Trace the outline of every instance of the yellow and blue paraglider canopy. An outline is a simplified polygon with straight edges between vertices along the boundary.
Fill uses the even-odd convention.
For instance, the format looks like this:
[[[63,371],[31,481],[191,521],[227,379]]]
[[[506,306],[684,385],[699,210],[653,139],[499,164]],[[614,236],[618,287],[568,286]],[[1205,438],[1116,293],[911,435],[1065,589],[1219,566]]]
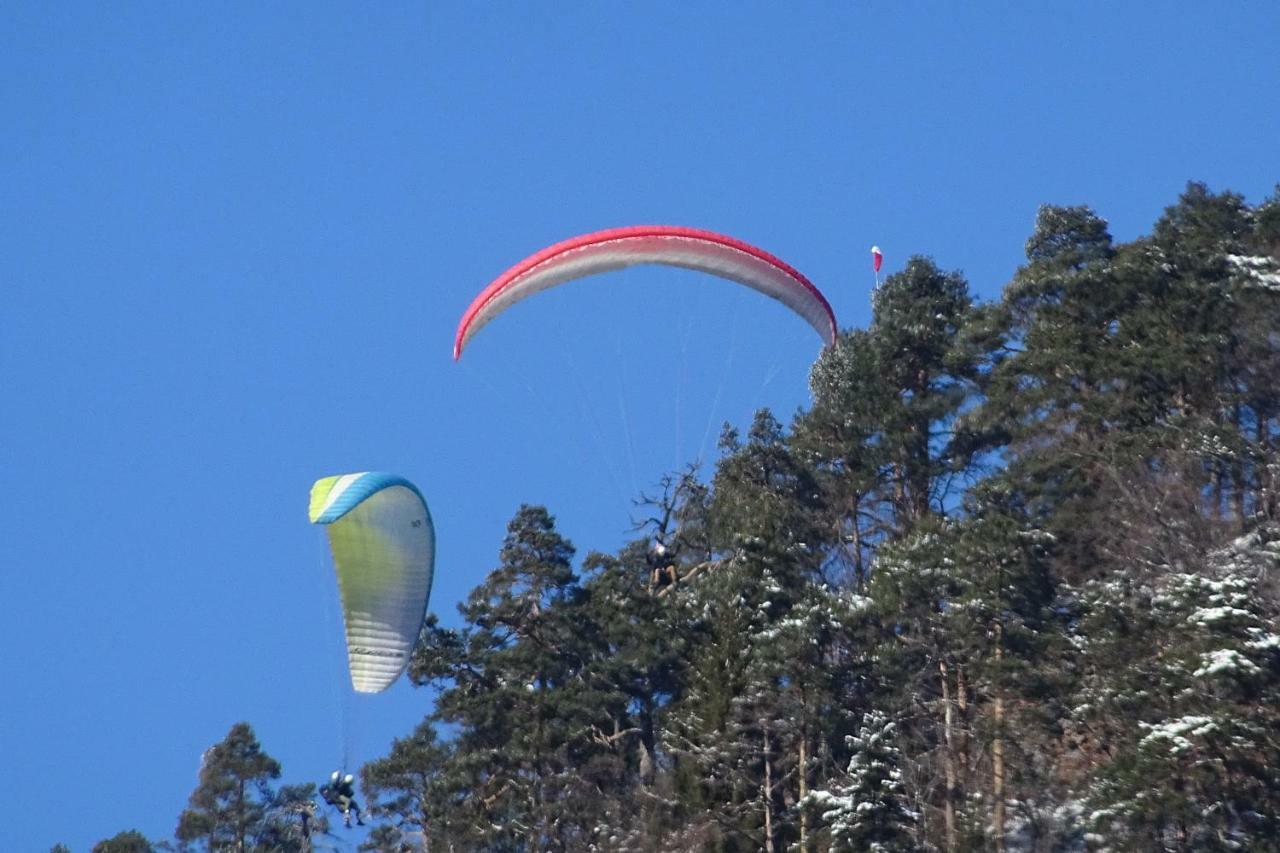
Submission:
[[[311,487],[309,518],[312,523],[326,526],[341,596],[352,686],[356,691],[371,693],[387,689],[406,668],[424,620],[433,578],[435,534],[427,503],[415,486],[401,476],[377,472],[366,472],[321,478]]]

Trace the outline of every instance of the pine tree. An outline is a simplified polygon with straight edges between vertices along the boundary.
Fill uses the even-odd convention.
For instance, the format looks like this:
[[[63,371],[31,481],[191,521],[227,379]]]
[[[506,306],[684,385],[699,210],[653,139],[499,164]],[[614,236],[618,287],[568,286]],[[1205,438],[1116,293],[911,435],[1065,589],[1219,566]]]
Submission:
[[[275,797],[269,782],[280,777],[281,765],[263,751],[250,726],[242,722],[232,726],[226,738],[206,751],[199,774],[199,784],[190,797],[188,808],[180,814],[176,837],[185,847],[209,850],[231,850],[244,853],[266,849],[260,844],[261,837],[269,831],[269,809]]]
[[[886,424],[881,414],[890,407],[894,391],[884,380],[880,369],[880,351],[869,332],[855,330],[842,334],[833,346],[825,350],[811,371],[810,385],[814,400],[812,408],[797,418],[793,444],[804,461],[810,466],[831,510],[840,549],[835,553],[849,568],[854,582],[860,589],[867,581],[876,544],[893,533],[893,517],[885,478],[890,465],[887,444],[879,438]]]
[[[762,616],[760,587],[751,568],[740,561],[728,561],[683,590],[675,605],[696,625],[680,697],[666,708],[662,718],[661,739],[672,762],[674,793],[680,805],[678,834],[665,842],[668,848],[690,849],[698,838],[721,852],[764,849],[760,819],[760,756],[764,746],[756,716],[742,717],[742,700],[759,704],[758,686],[749,673],[752,653],[749,643],[754,626]]]
[[[156,849],[147,838],[136,830],[128,830],[119,833],[112,837],[98,842],[92,849],[92,853],[152,853]]]
[[[865,582],[876,544],[902,535],[933,513],[945,511],[954,496],[953,488],[968,471],[980,446],[960,428],[966,423],[958,416],[971,405],[1001,337],[974,304],[962,275],[942,271],[928,257],[911,257],[903,271],[890,276],[875,293],[873,320],[869,331],[847,333],[825,350],[809,376],[814,407],[798,419],[796,446],[819,471],[857,582]]]
[[[621,851],[654,849],[652,842],[673,819],[660,773],[665,756],[659,721],[665,707],[683,693],[686,655],[694,633],[684,618],[685,584],[655,587],[650,579],[653,567],[651,542],[639,541],[623,549],[616,557],[592,553],[584,562],[585,579],[581,623],[600,643],[583,676],[590,700],[603,718],[592,724],[591,737],[597,749],[581,770],[601,794],[600,821],[614,831],[606,847]],[[675,573],[682,573],[681,557],[688,552],[674,547]]]
[[[716,469],[708,514],[713,542],[719,543],[719,551],[745,559],[775,561],[778,581],[793,589],[820,566],[830,527],[813,473],[789,445],[783,427],[771,413],[763,409],[755,415],[744,444],[732,429],[723,434],[720,447],[726,452]]]
[[[292,851],[310,852],[311,837],[329,832],[329,822],[327,816],[318,811],[315,799],[316,787],[313,782],[296,785],[283,785],[272,797],[268,805],[264,828],[259,838],[259,845],[265,849],[285,853]]]
[[[500,564],[460,608],[469,625],[459,634],[432,630],[422,654],[441,649],[445,663],[418,664],[417,671],[444,683],[433,718],[458,727],[456,747],[446,767],[447,786],[460,792],[457,834],[470,845],[496,849],[553,850],[580,843],[595,831],[593,785],[577,769],[605,749],[591,735],[604,716],[594,702],[593,686],[581,676],[601,643],[581,616],[581,591],[571,566],[573,546],[556,531],[553,517],[542,507],[523,506],[511,522],[500,553]]]
[[[381,824],[371,830],[366,840],[359,845],[358,850],[362,853],[415,853],[415,849],[402,830],[397,825]],[[422,846],[417,849],[427,853],[432,849],[428,840],[424,839]]]
[[[761,743],[769,742],[768,765],[761,781],[761,806],[769,808],[769,826],[782,849],[812,850],[815,839],[809,812],[799,807],[809,794],[812,782],[823,778],[832,760],[830,744],[840,742],[853,727],[857,708],[866,703],[866,679],[873,668],[866,645],[856,631],[862,622],[865,600],[810,582],[783,613],[761,615],[756,633],[745,644],[751,651],[747,678],[753,688],[735,700],[735,711],[746,723],[745,730],[754,722]]]
[[[870,614],[879,627],[875,640],[871,702],[905,723],[897,734],[912,760],[902,768],[910,810],[920,815],[923,835],[945,853],[954,853],[967,847],[969,838],[980,837],[981,820],[968,811],[977,800],[969,794],[982,790],[975,772],[977,747],[974,735],[972,675],[973,649],[985,645],[982,640],[960,635],[949,622],[949,603],[963,598],[967,586],[951,552],[958,538],[953,523],[937,520],[921,525],[909,535],[881,550],[868,592]]]
[[[390,841],[392,849],[407,834],[422,838],[422,849],[428,850],[433,840],[447,843],[452,810],[457,804],[457,793],[448,787],[447,765],[451,757],[449,745],[439,742],[434,728],[429,721],[422,721],[409,737],[394,739],[389,755],[364,765],[361,772],[362,786],[368,798],[368,811],[374,816],[393,819],[396,833],[384,833],[384,849]]]
[[[1104,556],[1127,542],[1123,515],[1112,511],[1117,501],[1134,502],[1130,483],[1161,479],[1180,488],[1183,499],[1204,489],[1202,514],[1243,528],[1254,513],[1269,511],[1272,479],[1266,461],[1275,436],[1276,346],[1269,332],[1280,319],[1280,299],[1264,285],[1268,259],[1247,252],[1262,242],[1254,227],[1258,219],[1237,194],[1210,194],[1203,185],[1191,184],[1177,204],[1166,210],[1151,236],[1116,248],[1102,220],[1086,208],[1043,207],[1027,248],[1028,262],[1005,290],[1001,309],[1015,351],[993,371],[988,402],[965,419],[987,435],[989,446],[1006,446],[1006,486],[1056,539],[1058,558],[1065,567],[1100,567]]]
[[[1049,571],[1048,548],[1052,539],[1003,503],[1004,495],[997,490],[977,489],[966,504],[967,515],[957,523],[953,555],[960,593],[946,602],[946,630],[951,636],[952,658],[965,681],[956,680],[957,710],[962,710],[961,690],[967,691],[973,746],[983,750],[977,767],[987,775],[981,790],[990,807],[984,823],[992,848],[999,853],[1010,848],[1014,812],[1033,835],[1046,798],[1052,797],[1053,769],[1046,759],[1060,735],[1057,720],[1062,714],[1053,697],[1064,685],[1058,662],[1064,645],[1064,626],[1057,614],[1057,586]]]
[[[901,273],[892,274],[876,292],[873,305],[872,339],[879,354],[880,376],[890,391],[889,406],[880,413],[882,427],[880,438],[886,449],[890,468],[891,500],[900,533],[947,505],[948,476],[964,469],[969,460],[966,442],[956,442],[955,419],[973,392],[984,356],[980,343],[991,343],[969,335],[976,315],[966,281],[958,272],[945,273],[930,259],[914,255]]]
[[[1209,555],[1204,564],[1156,573],[1142,566],[1090,584],[1084,591],[1080,643],[1085,678],[1075,711],[1079,744],[1093,768],[1089,820],[1111,850],[1280,850],[1280,736],[1280,635],[1277,630],[1280,608],[1263,587],[1280,567],[1280,547],[1275,530],[1259,530]]]
[[[1280,184],[1276,184],[1272,194],[1256,208],[1256,227],[1252,248],[1259,254],[1274,260],[1280,260]]]
[[[1054,587],[1047,572],[1043,536],[989,498],[987,503],[972,503],[965,518],[928,524],[883,551],[870,587],[871,606],[882,625],[875,680],[881,687],[876,702],[907,722],[900,735],[917,765],[905,767],[907,792],[932,841],[945,852],[989,846],[1001,851],[1007,842],[1009,803],[1030,800],[1026,792],[1043,791],[1049,770],[1037,766],[1037,757],[1054,734],[1051,706],[1044,701],[1051,695]]]
[[[1124,408],[1136,398],[1124,396],[1127,336],[1134,332],[1122,319],[1126,309],[1138,299],[1127,277],[1117,272],[1116,251],[1104,221],[1088,208],[1043,206],[1037,216],[1035,231],[1025,244],[1028,262],[1006,287],[999,312],[1010,351],[996,364],[986,384],[987,400],[964,418],[968,430],[984,436],[987,448],[1004,451],[1006,466],[999,474],[1008,492],[1057,540],[1063,559],[1073,565],[1089,564],[1095,550],[1091,523],[1102,509],[1098,496],[1101,476],[1091,458],[1113,429],[1133,424],[1142,417]]]
[[[831,853],[905,853],[922,849],[916,840],[918,815],[907,806],[900,768],[901,755],[895,743],[895,726],[881,712],[870,712],[864,715],[857,734],[848,737],[852,757],[839,786],[812,792],[801,805],[817,813],[822,824],[826,829]]]
[[[822,634],[799,639],[811,615],[824,634],[831,631],[818,617],[812,581],[820,577],[830,527],[813,473],[790,448],[780,424],[768,412],[758,412],[744,443],[729,429],[720,442],[726,453],[717,468],[706,516],[716,564],[668,598],[672,619],[684,619],[692,629],[685,637],[688,649],[683,688],[663,711],[663,743],[674,764],[673,776],[684,819],[664,843],[666,848],[707,843],[724,850],[780,850],[801,833],[792,808],[806,782],[811,749],[818,740],[816,719],[835,704],[824,693],[830,679],[803,664],[817,658],[809,650]]]

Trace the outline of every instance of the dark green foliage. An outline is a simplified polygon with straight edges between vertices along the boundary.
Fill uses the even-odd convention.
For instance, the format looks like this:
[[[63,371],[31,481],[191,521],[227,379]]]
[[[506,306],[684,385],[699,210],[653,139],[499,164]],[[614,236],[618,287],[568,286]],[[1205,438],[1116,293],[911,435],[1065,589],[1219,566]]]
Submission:
[[[440,743],[430,722],[423,721],[408,738],[394,740],[389,755],[365,765],[361,772],[362,786],[368,798],[368,810],[373,816],[390,818],[395,824],[381,827],[379,846],[368,848],[375,850],[395,850],[406,833],[424,837],[447,838],[451,815],[458,805],[458,792],[450,790],[446,770],[451,754],[450,745]]]
[[[919,816],[906,805],[905,789],[900,768],[901,754],[895,743],[895,726],[880,712],[870,712],[864,715],[857,734],[848,736],[852,755],[844,777],[831,780],[837,784],[830,789],[816,791],[808,795],[801,806],[813,811],[824,828],[829,851],[851,853],[872,850],[895,853],[921,850],[921,846],[917,841]]]
[[[418,848],[407,839],[405,832],[398,827],[388,824],[383,824],[376,827],[369,833],[368,837],[357,849],[363,853],[414,853]]]
[[[293,851],[305,851],[312,835],[322,835],[329,830],[328,818],[318,809],[314,798],[317,790],[314,782],[295,785],[283,785],[275,792],[269,803],[264,827],[259,839],[259,845],[267,850],[289,853]]]
[[[942,272],[928,257],[910,258],[904,271],[891,275],[875,293],[873,322],[869,330],[848,332],[823,353],[810,374],[813,408],[797,420],[794,443],[798,456],[813,468],[826,502],[832,539],[841,546],[832,554],[851,568],[856,583],[864,582],[878,543],[903,535],[932,514],[948,511],[960,485],[972,472],[984,447],[961,416],[972,405],[997,352],[1003,335],[988,313],[974,306],[962,275]]]
[[[1007,465],[1000,474],[1005,492],[1059,540],[1074,564],[1088,563],[1094,556],[1086,516],[1098,508],[1103,446],[1116,431],[1128,437],[1128,428],[1144,422],[1143,398],[1120,393],[1134,386],[1126,368],[1133,330],[1123,317],[1136,301],[1129,277],[1122,276],[1105,223],[1086,207],[1061,208],[1046,206],[1038,214],[1035,233],[1027,242],[1028,265],[1020,270],[1006,289],[999,311],[1005,319],[1010,350],[995,366],[986,385],[986,400],[966,417],[969,428],[1003,451]]]
[[[1091,820],[1099,832],[1113,839],[1118,849],[1223,850],[1276,850],[1280,836],[1280,737],[1280,640],[1274,632],[1280,610],[1259,584],[1280,569],[1280,547],[1274,529],[1265,528],[1200,558],[1200,564],[1157,575],[1137,565],[1090,584],[1081,596],[1086,617],[1079,627],[1083,678],[1074,717],[1078,749],[1097,753],[1091,780]]]
[[[92,849],[92,853],[152,853],[156,849],[147,838],[136,830],[127,830],[119,833],[111,838],[98,842]]]
[[[1280,261],[1280,185],[1278,185],[1272,195],[1256,209],[1256,229],[1251,246],[1260,254]]]
[[[1065,207],[1045,205],[1038,211],[1035,231],[1025,244],[1025,255],[1032,264],[1041,264],[1063,270],[1082,270],[1091,265],[1110,259],[1113,255],[1112,239],[1105,222],[1085,206]]]
[[[745,445],[739,445],[734,437],[726,435],[721,444],[727,452],[717,469],[708,513],[713,540],[721,544],[720,551],[734,554],[739,560],[774,564],[781,582],[793,589],[822,563],[821,547],[827,531],[819,489],[813,473],[788,446],[781,424],[768,411],[757,412]]]
[[[224,740],[207,750],[203,758],[198,787],[191,794],[188,807],[180,816],[176,836],[183,845],[211,851],[229,848],[242,851],[266,849],[277,834],[270,817],[275,795],[269,783],[281,775],[280,765],[263,751],[250,726],[242,722],[234,725]]]
[[[597,832],[597,788],[618,771],[609,759],[610,705],[623,701],[603,681],[589,674],[592,661],[606,656],[603,640],[592,626],[583,591],[571,567],[572,545],[555,531],[553,518],[543,508],[524,506],[510,524],[500,555],[500,564],[460,609],[468,625],[462,632],[431,631],[418,659],[440,650],[439,661],[415,664],[414,677],[428,675],[443,686],[434,717],[458,728],[453,749],[440,768],[437,785],[460,803],[449,828],[453,838],[492,849],[518,849],[523,845],[560,847],[586,843]]]

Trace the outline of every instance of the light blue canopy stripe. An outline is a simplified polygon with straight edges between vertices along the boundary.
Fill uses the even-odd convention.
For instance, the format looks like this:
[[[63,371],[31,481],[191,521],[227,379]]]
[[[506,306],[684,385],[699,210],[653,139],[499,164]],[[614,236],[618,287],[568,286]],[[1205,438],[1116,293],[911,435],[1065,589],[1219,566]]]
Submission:
[[[414,493],[426,508],[426,501],[415,485],[401,476],[383,472],[369,472],[364,474],[339,495],[313,523],[326,525],[336,522],[366,499],[380,491],[397,486],[405,487]]]

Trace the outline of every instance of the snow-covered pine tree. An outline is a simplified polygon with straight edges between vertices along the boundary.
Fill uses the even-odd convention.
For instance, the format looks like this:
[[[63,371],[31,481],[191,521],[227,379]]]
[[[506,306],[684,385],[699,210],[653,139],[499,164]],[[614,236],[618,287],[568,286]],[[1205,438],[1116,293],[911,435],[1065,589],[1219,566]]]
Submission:
[[[863,715],[857,734],[847,737],[852,755],[844,777],[837,785],[810,792],[801,805],[816,814],[826,833],[831,853],[906,853],[923,849],[917,840],[919,814],[908,806],[900,769],[901,755],[895,741],[895,726],[882,712],[872,711]]]

